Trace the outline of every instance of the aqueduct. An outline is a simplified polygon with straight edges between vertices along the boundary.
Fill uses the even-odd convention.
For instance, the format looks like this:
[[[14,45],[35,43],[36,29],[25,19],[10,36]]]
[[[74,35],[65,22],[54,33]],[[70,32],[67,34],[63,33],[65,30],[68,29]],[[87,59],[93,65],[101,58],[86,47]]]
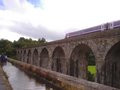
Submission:
[[[120,29],[115,29],[113,30],[107,30],[105,31],[92,33],[71,38],[59,40],[57,41],[49,42],[43,45],[35,47],[24,48],[20,49],[17,50],[17,54],[18,60],[41,67],[58,72],[69,75],[79,78],[87,79],[87,68],[89,61],[89,59],[88,58],[91,51],[95,59],[96,67],[96,72],[97,70],[96,77],[96,82],[111,86],[118,88],[120,88]]]

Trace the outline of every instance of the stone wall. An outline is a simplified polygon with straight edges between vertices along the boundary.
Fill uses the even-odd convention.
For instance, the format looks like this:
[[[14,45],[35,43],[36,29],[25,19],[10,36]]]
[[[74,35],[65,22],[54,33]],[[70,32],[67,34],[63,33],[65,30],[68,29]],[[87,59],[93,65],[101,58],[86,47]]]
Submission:
[[[111,87],[96,83],[87,81],[82,79],[80,79],[73,77],[63,74],[59,73],[49,70],[42,68],[29,64],[28,64],[18,61],[11,59],[9,59],[10,62],[20,68],[25,71],[31,72],[35,75],[40,75],[38,76],[44,78],[44,79],[49,81],[56,85],[57,86],[61,88],[63,89],[61,90],[120,90],[120,89],[118,89]]]
[[[95,58],[97,74],[96,72],[96,81],[99,83],[105,84],[119,88],[120,84],[119,86],[120,81],[118,81],[117,86],[112,83],[114,82],[115,84],[115,80],[120,80],[120,70],[118,69],[114,72],[110,72],[109,67],[112,67],[111,70],[116,68],[119,68],[120,64],[118,59],[120,59],[119,55],[115,56],[116,54],[114,53],[120,53],[119,46],[120,48],[120,30],[118,29],[114,29],[116,30],[108,30],[101,32],[97,32],[79,36],[77,37],[70,38],[56,41],[50,42],[40,46],[27,48],[23,48],[18,50],[17,51],[18,60],[31,64],[41,67],[51,70],[66,74],[74,76],[80,78],[87,79],[87,69],[86,71],[88,64],[87,55],[91,50]],[[107,77],[107,75],[111,75],[108,73],[112,73],[113,75]],[[117,65],[112,65],[115,63],[117,63]],[[115,48],[116,50],[114,51],[113,49]],[[116,59],[115,61],[114,63],[114,59]],[[114,76],[116,76],[116,78],[113,77]],[[110,57],[111,59],[111,60],[109,59]],[[112,62],[112,63],[109,62],[113,61]],[[117,43],[117,48],[116,46]],[[73,68],[72,70],[70,69]],[[112,80],[111,79],[113,76]]]

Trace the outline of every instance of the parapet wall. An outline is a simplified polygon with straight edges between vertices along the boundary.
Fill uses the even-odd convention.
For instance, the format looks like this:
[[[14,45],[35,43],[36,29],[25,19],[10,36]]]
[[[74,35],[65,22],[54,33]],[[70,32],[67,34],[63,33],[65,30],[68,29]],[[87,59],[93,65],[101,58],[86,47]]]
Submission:
[[[24,70],[26,70],[30,72],[32,72],[37,75],[38,75],[43,78],[51,82],[57,86],[63,89],[64,90],[120,90],[120,89],[118,89],[111,87],[100,84],[94,82],[90,82],[82,79],[80,79],[73,77],[67,75],[52,71],[42,68],[29,64],[24,63],[16,60],[10,59],[9,60],[9,61],[20,68]]]

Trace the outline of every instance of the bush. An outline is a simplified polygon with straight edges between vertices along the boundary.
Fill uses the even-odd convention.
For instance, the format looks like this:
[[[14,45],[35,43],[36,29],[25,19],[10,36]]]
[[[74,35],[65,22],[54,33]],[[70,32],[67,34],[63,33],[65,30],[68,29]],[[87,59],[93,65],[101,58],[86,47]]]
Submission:
[[[95,81],[95,77],[93,73],[92,75],[89,71],[87,73],[88,77],[88,81],[93,81],[94,82]]]

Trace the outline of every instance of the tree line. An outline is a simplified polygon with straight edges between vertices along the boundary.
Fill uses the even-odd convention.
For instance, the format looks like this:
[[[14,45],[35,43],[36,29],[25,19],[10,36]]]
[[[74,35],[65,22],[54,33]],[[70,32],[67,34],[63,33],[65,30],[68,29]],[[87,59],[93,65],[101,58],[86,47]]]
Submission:
[[[16,49],[28,47],[38,46],[43,44],[47,42],[46,41],[45,38],[40,38],[37,40],[32,40],[31,38],[27,39],[23,37],[20,37],[17,41],[13,41],[13,42],[10,41],[5,39],[1,39],[0,42],[0,55],[3,54],[8,55],[6,56],[13,58],[17,58],[15,57],[16,55]]]

